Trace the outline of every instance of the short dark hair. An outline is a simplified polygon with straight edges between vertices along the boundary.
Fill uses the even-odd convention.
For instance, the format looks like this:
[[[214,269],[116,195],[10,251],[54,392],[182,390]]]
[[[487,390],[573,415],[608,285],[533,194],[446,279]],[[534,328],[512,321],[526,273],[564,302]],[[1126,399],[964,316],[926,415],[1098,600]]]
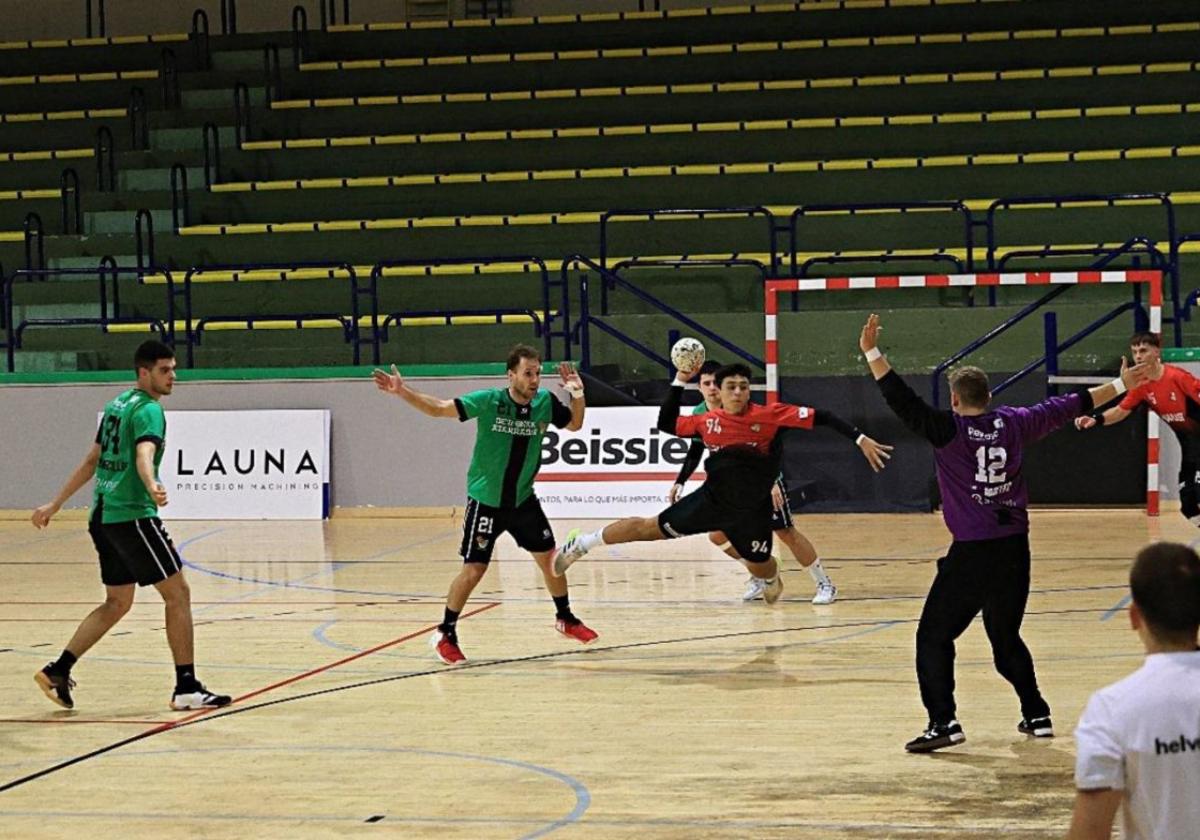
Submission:
[[[986,408],[991,398],[987,375],[982,369],[972,366],[961,366],[951,371],[948,377],[949,384],[953,392],[958,395],[960,400],[970,408]]]
[[[1189,547],[1178,543],[1160,542],[1145,547],[1138,553],[1130,573],[1130,586],[1133,599],[1155,637],[1188,641],[1194,639],[1200,625],[1200,557]]]
[[[1161,348],[1161,334],[1149,331],[1137,331],[1131,337],[1129,342],[1130,348],[1142,344],[1147,344],[1156,347]]]
[[[704,362],[699,369],[698,376],[714,374],[721,368],[721,364],[718,361],[709,359]]]
[[[540,364],[542,360],[540,352],[535,348],[530,345],[524,344],[517,344],[508,352],[506,371],[512,371],[519,367],[523,359],[532,359],[536,361]]]
[[[751,371],[749,367],[742,363],[732,363],[719,367],[715,372],[715,383],[719,388],[725,379],[734,376],[738,376],[746,378],[747,380],[751,379]]]
[[[157,340],[147,340],[138,346],[134,355],[134,362],[135,370],[144,368],[149,369],[153,368],[158,360],[175,358],[175,354],[171,347]]]

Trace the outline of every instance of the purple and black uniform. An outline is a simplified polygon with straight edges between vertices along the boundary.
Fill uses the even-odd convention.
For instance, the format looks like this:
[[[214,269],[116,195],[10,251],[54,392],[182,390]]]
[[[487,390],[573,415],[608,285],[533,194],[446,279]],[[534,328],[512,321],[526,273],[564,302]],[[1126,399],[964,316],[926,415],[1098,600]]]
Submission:
[[[908,428],[932,442],[945,522],[954,539],[946,556],[938,560],[936,576],[926,600],[917,631],[917,668],[922,698],[932,723],[944,724],[955,718],[954,683],[954,642],[981,611],[997,670],[1015,687],[1026,721],[1050,715],[1048,706],[1038,690],[1032,658],[1020,635],[1030,578],[1028,494],[1022,470],[1025,447],[1094,408],[1088,392],[1051,398],[1028,407],[1001,407],[970,417],[929,407],[893,370],[877,382],[887,403]]]

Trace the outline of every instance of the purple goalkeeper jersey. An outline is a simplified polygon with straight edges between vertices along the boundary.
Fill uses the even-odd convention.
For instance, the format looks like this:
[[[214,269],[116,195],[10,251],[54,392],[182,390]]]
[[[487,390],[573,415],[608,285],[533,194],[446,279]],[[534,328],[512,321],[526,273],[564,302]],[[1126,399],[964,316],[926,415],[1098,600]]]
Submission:
[[[936,471],[942,499],[944,520],[955,540],[968,541],[999,538],[1028,532],[1028,491],[1022,470],[1025,445],[1037,441],[1081,414],[1084,405],[1078,394],[1054,397],[1028,407],[1000,407],[979,416],[954,415],[957,432],[949,443],[935,450]]]

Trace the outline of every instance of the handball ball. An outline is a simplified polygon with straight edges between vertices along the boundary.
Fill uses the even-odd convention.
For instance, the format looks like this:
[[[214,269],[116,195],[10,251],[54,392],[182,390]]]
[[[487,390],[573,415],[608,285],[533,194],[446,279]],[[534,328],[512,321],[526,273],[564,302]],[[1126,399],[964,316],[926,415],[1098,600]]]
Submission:
[[[670,354],[672,364],[679,370],[690,372],[697,370],[705,361],[705,348],[699,340],[689,337],[685,337],[678,340],[671,349]]]

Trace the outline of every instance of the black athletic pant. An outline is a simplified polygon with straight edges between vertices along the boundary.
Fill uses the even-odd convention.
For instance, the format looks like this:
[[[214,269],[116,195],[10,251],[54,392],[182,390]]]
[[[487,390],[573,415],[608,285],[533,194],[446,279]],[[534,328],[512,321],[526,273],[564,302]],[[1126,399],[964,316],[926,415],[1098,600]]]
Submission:
[[[1030,554],[1027,534],[988,540],[953,542],[946,556],[938,560],[936,575],[924,605],[917,631],[917,671],[921,696],[931,721],[941,723],[955,718],[954,681],[955,641],[981,611],[997,671],[1013,685],[1020,699],[1022,715],[1027,719],[1049,715],[1049,708],[1038,690],[1032,657],[1019,633],[1029,592],[1030,578]]]

